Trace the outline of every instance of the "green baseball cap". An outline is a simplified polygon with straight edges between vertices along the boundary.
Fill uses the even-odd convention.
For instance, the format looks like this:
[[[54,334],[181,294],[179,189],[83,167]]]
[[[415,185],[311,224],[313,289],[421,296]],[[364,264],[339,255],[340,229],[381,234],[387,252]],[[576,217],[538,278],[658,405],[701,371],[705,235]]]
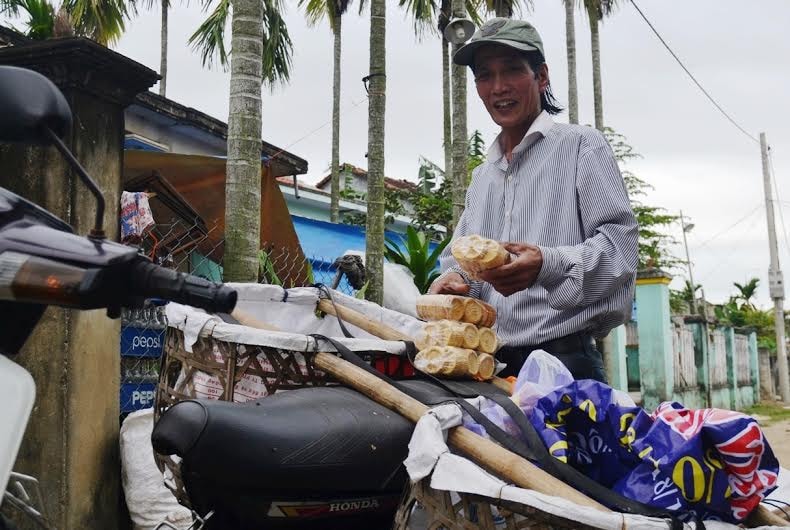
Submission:
[[[487,44],[497,44],[507,46],[524,52],[537,51],[544,57],[542,40],[536,29],[529,23],[525,21],[506,18],[494,18],[484,23],[474,34],[468,43],[458,49],[452,58],[455,64],[469,66],[473,64],[475,54],[479,48]]]

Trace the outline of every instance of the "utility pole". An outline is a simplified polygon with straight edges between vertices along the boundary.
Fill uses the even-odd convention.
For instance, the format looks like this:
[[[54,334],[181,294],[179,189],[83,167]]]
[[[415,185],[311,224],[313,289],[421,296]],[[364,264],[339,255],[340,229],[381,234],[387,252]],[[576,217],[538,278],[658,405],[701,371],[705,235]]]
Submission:
[[[686,225],[684,219],[682,209],[680,212],[680,218],[684,241],[685,250],[687,258],[687,264],[689,275],[691,294],[691,308],[692,314],[697,314],[696,301],[696,287],[693,278],[692,267],[688,248],[686,232],[692,229],[694,225],[692,224]]]
[[[784,301],[784,285],[779,264],[777,240],[775,230],[775,225],[768,156],[768,146],[765,133],[760,133],[761,154],[769,241],[770,258],[769,277],[769,293],[774,302],[774,312],[777,348],[777,365],[779,376],[780,395],[783,402],[790,403],[790,375],[788,371],[788,364],[786,354],[783,305]]]

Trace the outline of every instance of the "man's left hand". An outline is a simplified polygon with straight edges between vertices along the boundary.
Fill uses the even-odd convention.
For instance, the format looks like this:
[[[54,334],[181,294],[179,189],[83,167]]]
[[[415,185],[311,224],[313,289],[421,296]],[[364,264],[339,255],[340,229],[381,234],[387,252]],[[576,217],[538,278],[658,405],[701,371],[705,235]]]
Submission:
[[[506,297],[531,287],[534,283],[541,269],[543,261],[542,254],[538,246],[524,243],[508,242],[503,244],[504,248],[510,253],[514,255],[509,262],[497,268],[477,273],[480,279],[492,285],[494,289]]]

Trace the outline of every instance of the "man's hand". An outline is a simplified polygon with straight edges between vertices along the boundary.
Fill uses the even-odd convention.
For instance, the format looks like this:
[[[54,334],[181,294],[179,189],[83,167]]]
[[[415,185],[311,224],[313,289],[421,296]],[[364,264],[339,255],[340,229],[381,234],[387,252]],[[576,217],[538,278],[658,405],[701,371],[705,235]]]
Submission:
[[[540,249],[536,246],[524,243],[507,242],[502,244],[508,252],[514,255],[509,262],[499,267],[480,272],[478,275],[480,279],[492,285],[494,289],[506,297],[531,287],[534,283],[542,267],[543,259]]]
[[[470,287],[459,273],[454,272],[446,275],[433,282],[429,290],[429,294],[445,294],[468,295]]]

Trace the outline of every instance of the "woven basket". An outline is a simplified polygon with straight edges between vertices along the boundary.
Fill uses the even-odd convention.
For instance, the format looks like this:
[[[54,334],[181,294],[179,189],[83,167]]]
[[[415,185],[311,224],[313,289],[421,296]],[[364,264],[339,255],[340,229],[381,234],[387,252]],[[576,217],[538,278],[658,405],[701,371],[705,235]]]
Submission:
[[[299,351],[221,341],[211,337],[200,337],[189,352],[185,349],[183,332],[170,326],[166,334],[155,401],[154,418],[155,423],[167,409],[180,401],[199,398],[243,402],[261,398],[279,391],[332,384],[332,380],[313,366],[311,354]],[[165,483],[181,504],[191,507],[182,479],[178,459],[154,453],[156,463],[165,478]],[[379,369],[395,378],[409,377],[413,373],[406,358],[379,352],[367,352],[361,356]]]
[[[577,529],[584,530],[596,528],[571,519],[566,519],[537,509],[527,505],[501,499],[497,500],[477,495],[436,490],[430,487],[428,478],[412,485],[406,491],[396,514],[393,530],[408,530],[416,527],[422,530],[515,530],[532,529],[539,530],[562,529]]]

